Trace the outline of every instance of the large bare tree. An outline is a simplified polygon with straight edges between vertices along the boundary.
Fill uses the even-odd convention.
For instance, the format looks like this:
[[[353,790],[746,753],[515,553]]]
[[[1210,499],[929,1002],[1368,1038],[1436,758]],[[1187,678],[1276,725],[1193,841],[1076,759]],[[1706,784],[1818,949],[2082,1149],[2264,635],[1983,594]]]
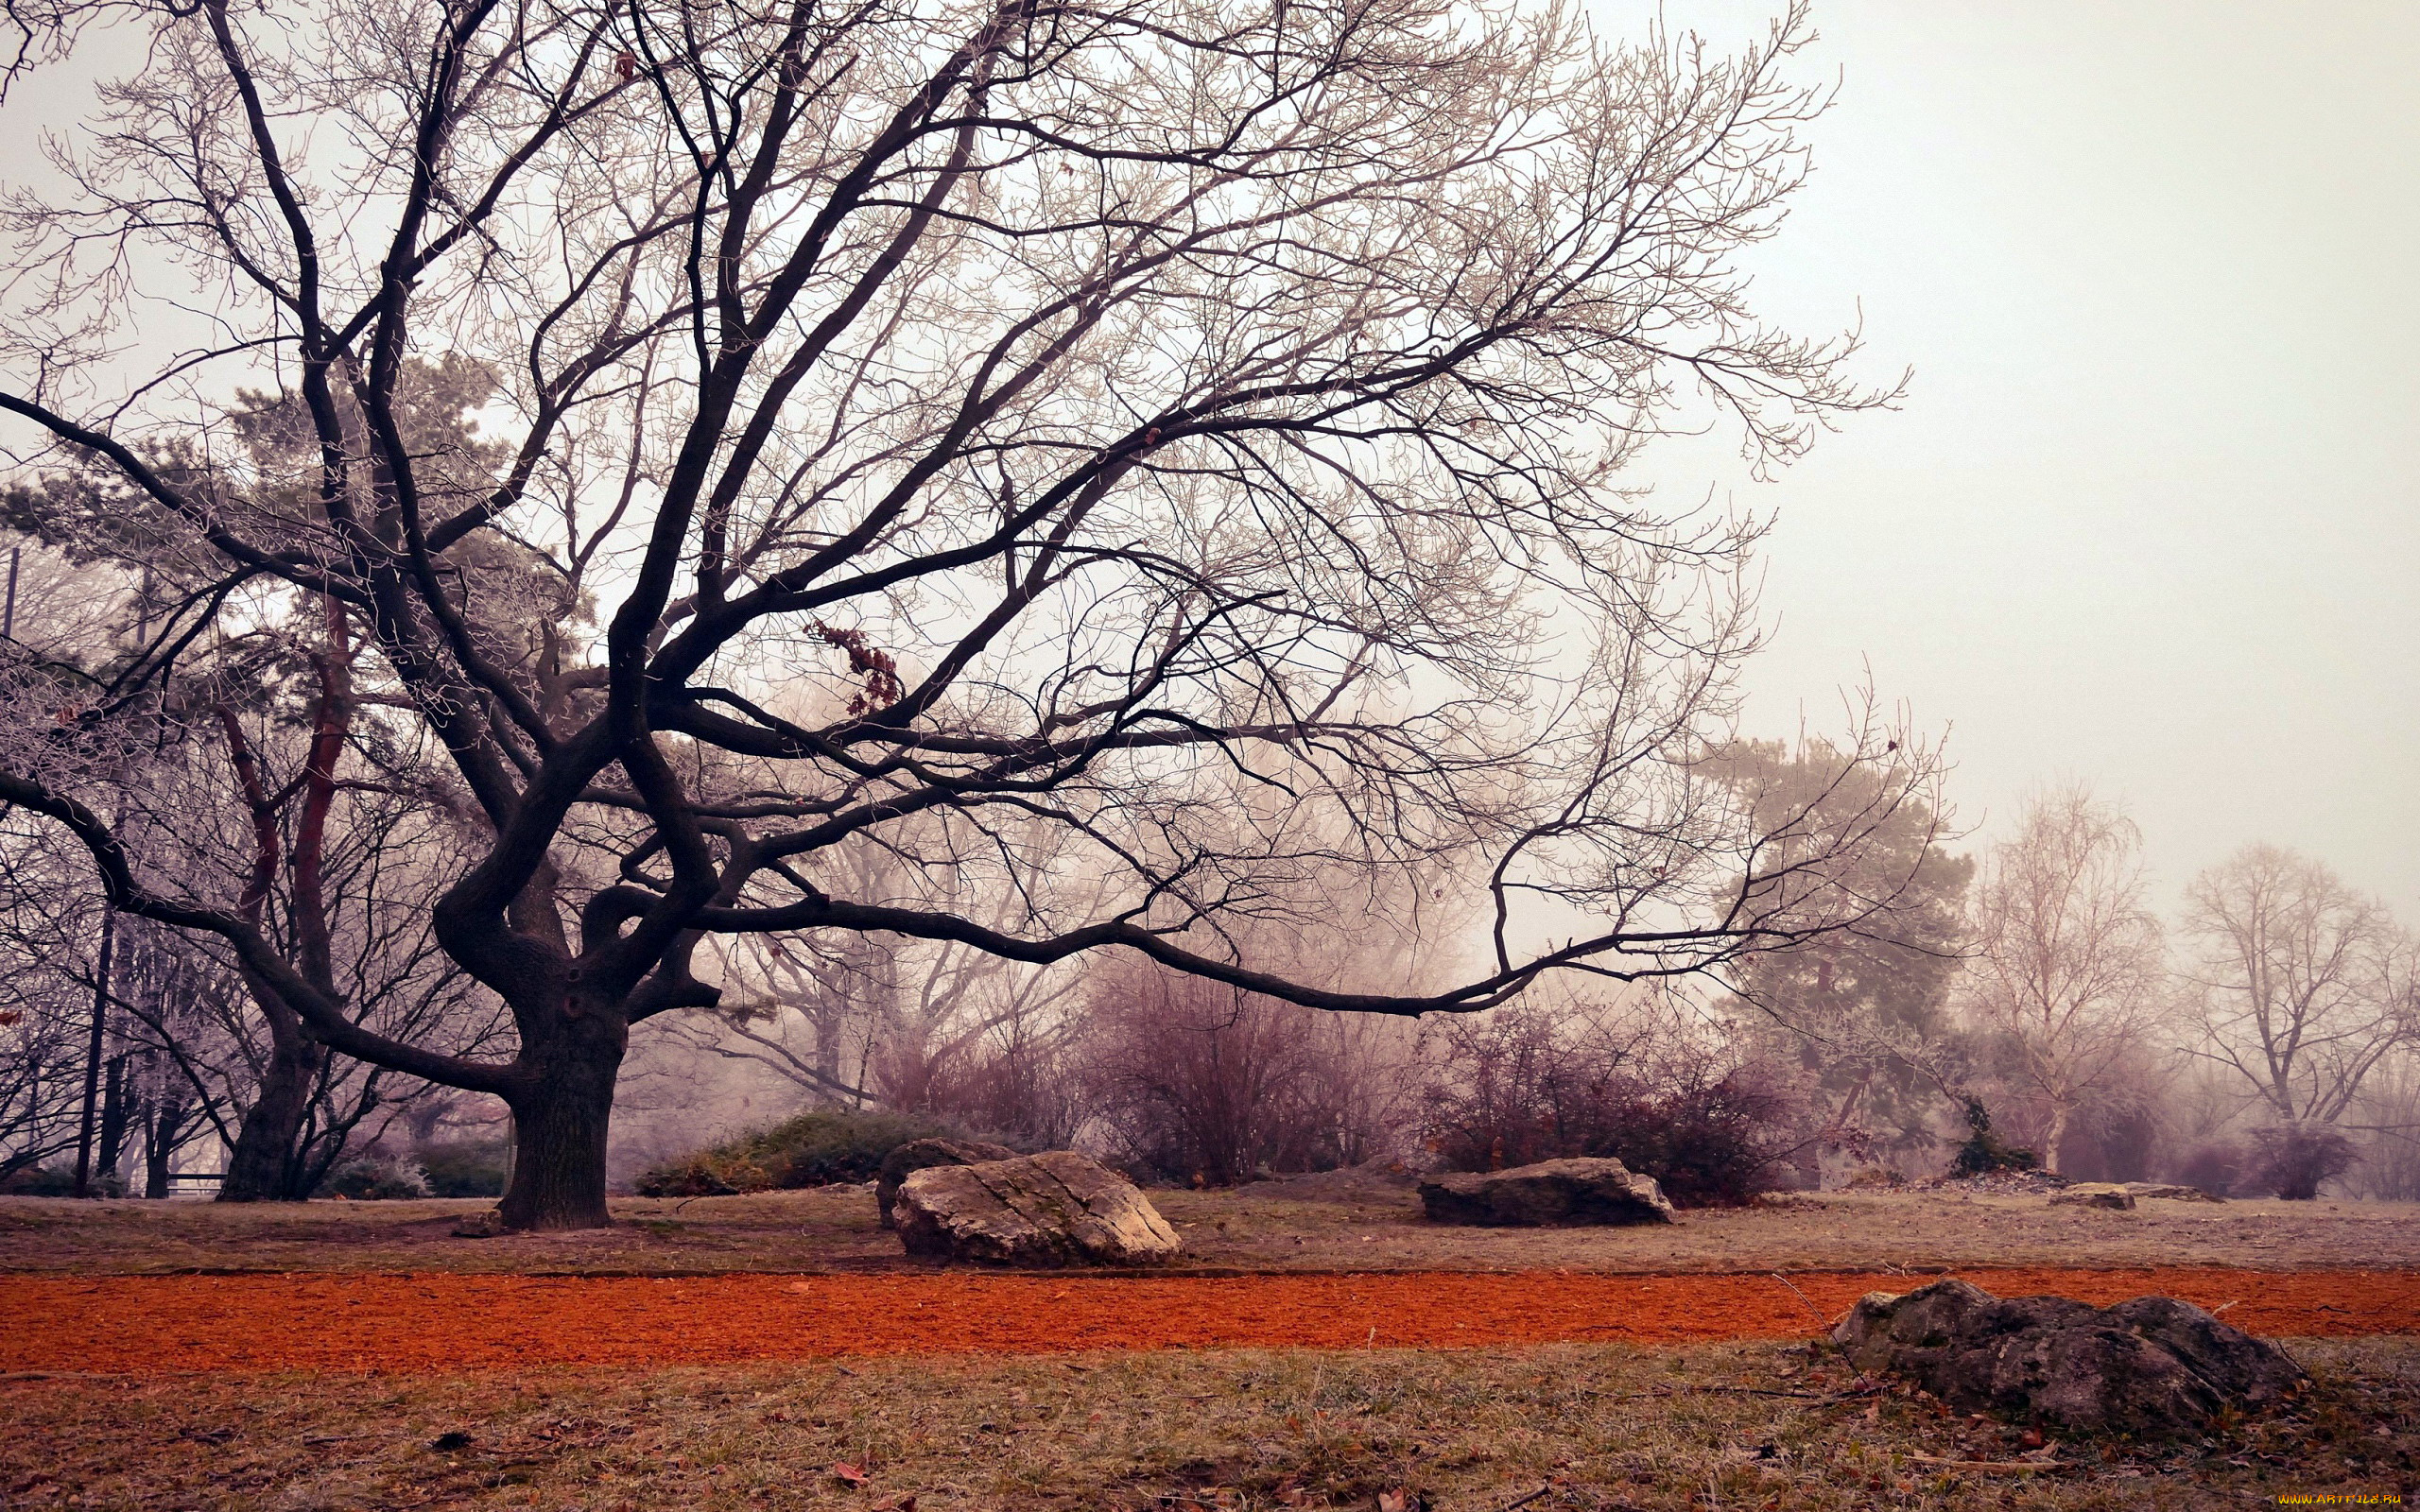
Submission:
[[[106,91],[98,129],[53,146],[67,192],[16,196],[0,400],[55,529],[131,520],[188,585],[107,696],[63,709],[41,679],[23,679],[0,794],[80,835],[118,908],[218,936],[334,1050],[510,1103],[522,1143],[502,1215],[517,1228],[605,1223],[603,1156],[616,1071],[633,1022],[719,996],[692,964],[711,933],[888,932],[1042,964],[1105,948],[1307,1006],[1402,1013],[1493,1005],[1554,969],[1631,978],[1686,973],[1854,922],[1890,900],[1832,880],[1933,767],[1875,727],[1847,747],[1880,769],[1852,812],[1743,815],[1699,764],[1729,732],[1731,672],[1755,638],[1738,571],[1757,530],[1734,518],[1663,515],[1620,484],[1622,467],[1659,432],[1725,421],[1759,462],[1787,460],[1824,421],[1883,400],[1842,373],[1852,342],[1799,339],[1754,318],[1737,253],[1776,230],[1822,97],[1784,77],[1802,15],[1731,60],[1668,35],[1612,49],[1556,5],[989,0],[871,5],[440,0],[263,9],[200,0],[135,12],[152,33],[144,69]],[[127,724],[170,705],[202,627],[280,594],[339,606],[363,718],[434,736],[489,837],[433,910],[443,949],[510,1005],[520,1045],[510,1060],[454,1056],[365,1029],[227,898],[123,845],[86,775]],[[1447,855],[1478,868],[1496,904],[1485,966],[1415,995],[1259,970],[1222,925],[1288,910],[1294,879],[1339,866],[1431,866]],[[888,844],[924,887],[917,901],[854,898],[821,859],[842,843]],[[414,372],[487,373],[475,441],[413,419]],[[141,341],[135,296],[206,309],[192,347]],[[1048,862],[1102,883],[1070,909],[1017,838],[1038,821],[1063,833]],[[266,391],[302,427],[292,463],[237,434]]]

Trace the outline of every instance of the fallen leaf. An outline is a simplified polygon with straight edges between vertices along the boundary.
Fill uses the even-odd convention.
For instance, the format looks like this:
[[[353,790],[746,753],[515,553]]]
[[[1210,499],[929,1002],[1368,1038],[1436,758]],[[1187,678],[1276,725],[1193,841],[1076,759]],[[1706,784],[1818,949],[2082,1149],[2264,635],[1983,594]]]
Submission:
[[[1417,1512],[1417,1503],[1412,1493],[1403,1487],[1379,1492],[1378,1500],[1378,1512]]]
[[[875,1504],[871,1512],[916,1512],[918,1498],[914,1492],[903,1496],[889,1498]]]
[[[2038,1428],[2028,1427],[2022,1434],[2019,1441],[2022,1448],[2029,1449],[2038,1449],[2044,1445],[2044,1436]]]
[[[835,1462],[831,1468],[831,1473],[837,1478],[854,1486],[861,1486],[868,1483],[869,1477],[863,1468],[845,1462]]]

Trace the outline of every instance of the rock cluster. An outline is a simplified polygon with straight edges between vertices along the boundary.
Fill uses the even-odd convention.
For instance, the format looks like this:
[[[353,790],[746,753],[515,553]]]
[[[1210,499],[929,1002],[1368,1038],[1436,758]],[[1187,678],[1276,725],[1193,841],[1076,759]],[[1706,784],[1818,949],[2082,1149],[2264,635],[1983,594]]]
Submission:
[[[1016,1158],[1017,1151],[986,1142],[928,1138],[908,1142],[891,1150],[882,1162],[873,1185],[881,1228],[895,1228],[893,1211],[898,1190],[908,1177],[917,1171],[936,1166],[971,1164]]]
[[[1445,1224],[1512,1226],[1631,1225],[1678,1222],[1678,1216],[1654,1179],[1631,1171],[1618,1160],[1576,1158],[1550,1160],[1496,1172],[1446,1174],[1425,1178],[1417,1186],[1428,1221]]]
[[[1047,1268],[1088,1264],[1128,1266],[1150,1264],[1175,1257],[1182,1245],[1176,1233],[1132,1182],[1098,1163],[1071,1150],[966,1164],[935,1164],[908,1174],[898,1187],[892,1215],[904,1246],[910,1254],[982,1263]]]
[[[2140,1297],[2104,1309],[2057,1297],[1999,1298],[1954,1278],[1900,1297],[1876,1292],[1861,1298],[1834,1331],[1833,1339],[1858,1368],[1901,1374],[1954,1408],[2079,1433],[2124,1433],[2151,1438],[2199,1433],[2223,1411],[2251,1411],[2276,1403],[2298,1388],[2304,1373],[2277,1346],[2239,1332],[2196,1306],[2161,1296]]]

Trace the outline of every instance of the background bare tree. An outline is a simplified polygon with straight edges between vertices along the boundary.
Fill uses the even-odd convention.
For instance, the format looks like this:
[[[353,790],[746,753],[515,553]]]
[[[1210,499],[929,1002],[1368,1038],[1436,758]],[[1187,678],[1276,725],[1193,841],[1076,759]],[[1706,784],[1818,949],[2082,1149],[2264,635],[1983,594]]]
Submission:
[[[2354,1104],[2368,1077],[2387,1057],[2420,1036],[2420,1009],[2409,964],[2411,944],[2381,904],[2348,888],[2326,866],[2275,847],[2255,844],[2197,877],[2188,888],[2185,930],[2198,949],[2184,976],[2188,989],[2186,1052],[2232,1071],[2250,1100],[2279,1125],[2336,1124]]]
[[[2087,1104],[2109,1100],[2139,1079],[2142,1046],[2159,1022],[2167,996],[2163,932],[2146,903],[2139,833],[2126,816],[2079,785],[2040,793],[2027,802],[2011,835],[1987,850],[1972,899],[1972,953],[1960,991],[1976,1024],[2002,1041],[2017,1111],[2028,1115],[2019,1135],[2040,1150],[2044,1169],[2057,1175],[2071,1128]]]
[[[1656,434],[1725,420],[1759,463],[1790,458],[1823,421],[1885,401],[1844,376],[1848,341],[1808,342],[1757,322],[1734,254],[1776,230],[1822,97],[1784,77],[1803,15],[1733,60],[1663,33],[1616,50],[1554,6],[937,3],[877,9],[455,0],[428,11],[381,0],[271,19],[206,0],[154,13],[144,70],[105,91],[103,129],[53,153],[69,191],[16,199],[0,391],[45,529],[119,542],[177,584],[106,689],[70,707],[22,679],[0,794],[81,838],[117,908],[218,938],[333,1050],[511,1105],[521,1143],[503,1218],[517,1228],[598,1225],[614,1081],[633,1023],[720,996],[692,967],[706,933],[873,933],[955,942],[1037,966],[1115,946],[1228,987],[1326,1009],[1480,1008],[1564,968],[1627,980],[1691,973],[1857,922],[1891,898],[1837,879],[1933,765],[1876,727],[1841,747],[1875,791],[1849,824],[1739,808],[1700,763],[1729,735],[1731,673],[1755,639],[1738,572],[1757,530],[1735,519],[1661,515],[1616,480]],[[302,624],[332,601],[364,723],[442,758],[486,836],[432,910],[444,951],[510,1006],[519,1047],[509,1060],[458,1054],[367,1026],[230,891],[163,864],[113,825],[108,752],[184,694],[189,645],[239,611]],[[1318,867],[1425,865],[1452,854],[1492,880],[1491,965],[1413,995],[1289,979],[1243,959],[1222,922],[1285,913],[1290,881]],[[821,858],[852,838],[893,833],[916,902],[854,898]],[[217,325],[199,351],[143,349],[129,300],[199,288]],[[1063,833],[1047,863],[1104,882],[1090,911],[1054,903],[1010,831],[1040,820]],[[967,917],[954,899],[1018,898],[1013,926]],[[496,384],[473,412],[449,373]]]

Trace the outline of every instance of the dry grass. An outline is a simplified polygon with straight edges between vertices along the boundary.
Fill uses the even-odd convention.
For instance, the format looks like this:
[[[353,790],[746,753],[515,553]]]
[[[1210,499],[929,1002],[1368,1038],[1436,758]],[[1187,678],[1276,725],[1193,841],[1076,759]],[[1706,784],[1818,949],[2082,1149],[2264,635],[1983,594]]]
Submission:
[[[2285,1492],[2405,1492],[2420,1471],[2420,1340],[2298,1344],[2320,1386],[2291,1414],[2180,1447],[2053,1445],[2062,1470],[1958,1469],[1924,1461],[2011,1461],[2019,1451],[2014,1429],[1956,1418],[1922,1398],[1876,1392],[1806,1351],[1756,1345],[1658,1354],[1608,1346],[1431,1352],[1238,1352],[1103,1355],[1045,1361],[947,1358],[812,1366],[403,1378],[283,1376],[135,1383],[56,1378],[0,1383],[0,1503],[12,1507],[94,1506],[249,1512],[425,1507],[873,1509],[914,1494],[922,1509],[1371,1507],[1398,1487],[1430,1509],[1500,1509],[1537,1490],[1530,1508],[2193,1508],[2270,1503]],[[837,1461],[868,1472],[861,1488],[830,1473]]]
[[[1833,1194],[1743,1211],[1696,1212],[1680,1228],[1516,1230],[1431,1227],[1421,1220],[1416,1197],[1405,1187],[1316,1178],[1224,1192],[1150,1194],[1187,1240],[1189,1267],[1207,1270],[1554,1269],[1667,1272],[1997,1265],[2328,1267],[2408,1268],[2420,1254],[2420,1205],[2251,1201],[2213,1204],[2147,1201],[2130,1213],[2049,1206],[2040,1197],[1967,1197],[1947,1194]],[[554,1272],[866,1271],[912,1269],[892,1236],[877,1228],[872,1195],[854,1188],[715,1198],[616,1200],[617,1228],[591,1233],[464,1240],[450,1230],[484,1202],[318,1203],[249,1206],[0,1198],[0,1270],[103,1274],[185,1270]]]

